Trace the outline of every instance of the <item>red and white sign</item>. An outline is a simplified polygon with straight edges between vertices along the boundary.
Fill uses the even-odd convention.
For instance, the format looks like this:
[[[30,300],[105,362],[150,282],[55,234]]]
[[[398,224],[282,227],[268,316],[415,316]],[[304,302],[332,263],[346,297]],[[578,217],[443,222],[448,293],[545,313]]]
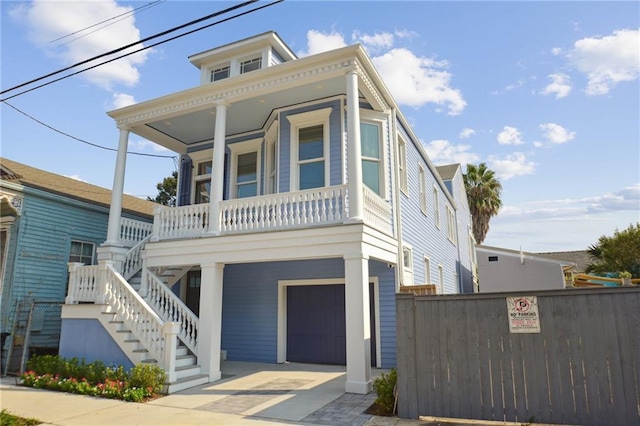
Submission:
[[[513,333],[541,333],[537,298],[536,296],[521,296],[517,297],[506,297],[510,332]]]

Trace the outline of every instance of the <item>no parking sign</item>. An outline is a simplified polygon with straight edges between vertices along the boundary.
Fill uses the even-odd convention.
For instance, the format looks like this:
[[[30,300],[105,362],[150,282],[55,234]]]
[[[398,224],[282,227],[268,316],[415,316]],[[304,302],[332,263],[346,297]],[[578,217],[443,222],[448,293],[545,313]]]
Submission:
[[[520,296],[516,297],[506,297],[510,332],[513,333],[541,333],[537,299],[537,296]]]

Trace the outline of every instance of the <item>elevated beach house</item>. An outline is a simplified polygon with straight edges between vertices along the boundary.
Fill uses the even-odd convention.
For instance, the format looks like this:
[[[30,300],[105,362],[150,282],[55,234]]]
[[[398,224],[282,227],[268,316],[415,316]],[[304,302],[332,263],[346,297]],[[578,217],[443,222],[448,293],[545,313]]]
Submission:
[[[467,237],[468,207],[456,201],[427,155],[360,44],[299,59],[275,32],[267,32],[190,56],[190,61],[200,72],[197,86],[110,112],[120,133],[107,239],[99,249],[99,266],[70,265],[70,287],[63,311],[61,352],[68,356],[102,357],[117,363],[158,362],[167,372],[170,391],[220,379],[222,359],[274,363],[288,362],[346,364],[346,392],[367,393],[372,389],[371,367],[390,368],[396,364],[396,292],[415,284],[435,284],[441,293],[455,293],[472,281],[473,241]],[[122,240],[122,199],[127,145],[131,132],[181,155],[176,207],[156,207],[152,231],[133,246]]]

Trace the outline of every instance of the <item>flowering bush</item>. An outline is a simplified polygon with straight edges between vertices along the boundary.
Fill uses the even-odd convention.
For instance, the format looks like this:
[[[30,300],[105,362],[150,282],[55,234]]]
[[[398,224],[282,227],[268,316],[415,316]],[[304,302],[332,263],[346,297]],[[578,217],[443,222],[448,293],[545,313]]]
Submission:
[[[27,365],[28,370],[21,377],[21,385],[37,388],[130,401],[139,402],[160,394],[164,383],[165,375],[164,371],[159,367],[150,365],[137,365],[127,373],[122,366],[110,368],[98,361],[86,365],[85,360],[80,361],[76,359],[66,360],[58,356],[45,355],[31,358]]]

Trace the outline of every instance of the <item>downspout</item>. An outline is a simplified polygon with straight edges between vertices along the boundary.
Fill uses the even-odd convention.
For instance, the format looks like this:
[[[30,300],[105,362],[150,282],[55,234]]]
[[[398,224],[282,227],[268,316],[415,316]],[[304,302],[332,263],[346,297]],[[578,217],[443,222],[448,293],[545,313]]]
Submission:
[[[397,241],[397,264],[395,273],[396,275],[396,293],[398,293],[400,289],[400,285],[403,284],[403,273],[404,269],[403,258],[402,231],[401,217],[400,200],[400,193],[399,184],[400,180],[398,164],[398,153],[397,140],[398,136],[397,129],[397,115],[395,106],[392,110],[392,131],[391,133],[392,139],[391,143],[393,156],[393,171],[392,175],[394,182],[392,182],[394,201],[394,230]]]

